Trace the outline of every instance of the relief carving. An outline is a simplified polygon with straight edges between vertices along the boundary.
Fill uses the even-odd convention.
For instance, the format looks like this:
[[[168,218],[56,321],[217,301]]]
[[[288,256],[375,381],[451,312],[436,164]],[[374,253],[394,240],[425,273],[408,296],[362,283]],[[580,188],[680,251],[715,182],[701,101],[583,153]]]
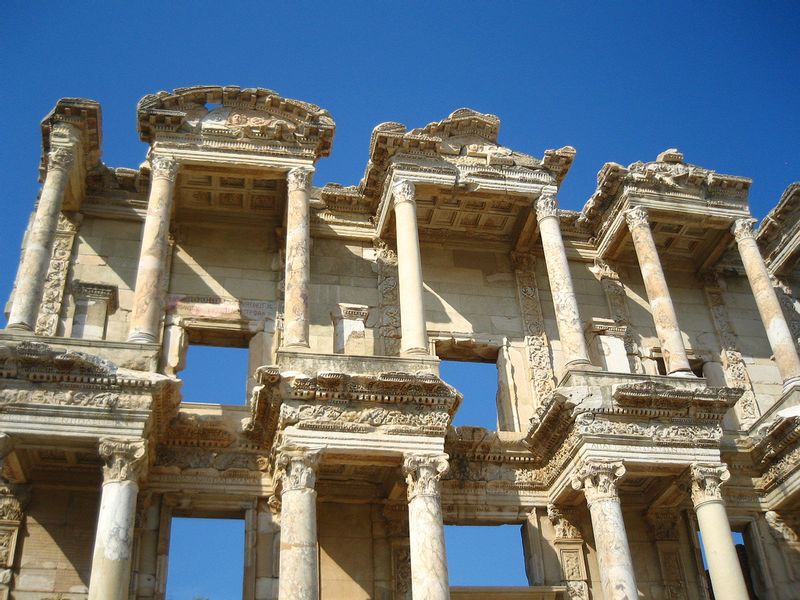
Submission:
[[[582,539],[581,531],[563,513],[557,506],[551,503],[547,507],[547,513],[549,520],[553,523],[556,534],[556,539]]]
[[[381,239],[377,238],[373,240],[376,250],[380,315],[378,329],[383,345],[383,354],[387,356],[396,356],[400,354],[401,331],[401,320],[399,302],[397,257],[395,252]]]
[[[64,213],[60,213],[47,274],[45,280],[43,294],[35,327],[35,334],[45,336],[57,336],[59,320],[62,312],[64,295],[74,241],[81,219],[81,215],[67,217]]]

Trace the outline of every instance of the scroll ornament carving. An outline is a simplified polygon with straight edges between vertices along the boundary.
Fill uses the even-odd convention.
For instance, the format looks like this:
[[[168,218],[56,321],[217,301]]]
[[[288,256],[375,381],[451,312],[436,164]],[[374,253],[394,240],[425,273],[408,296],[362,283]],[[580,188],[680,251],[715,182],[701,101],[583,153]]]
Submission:
[[[400,180],[394,185],[393,189],[394,205],[406,202],[415,202],[415,186],[410,180]]]
[[[731,229],[731,231],[737,242],[739,242],[745,239],[754,239],[755,235],[753,226],[756,220],[752,218],[740,218],[735,221]]]
[[[649,228],[648,212],[643,206],[635,206],[625,211],[624,215],[629,228],[632,229],[639,227],[645,227]]]
[[[310,185],[314,171],[314,169],[307,167],[297,167],[288,171],[287,176],[287,183],[288,191],[292,192],[293,191],[307,190]]]
[[[280,479],[282,494],[288,491],[313,490],[316,483],[316,477],[320,459],[320,451],[292,449],[280,451],[275,463],[277,468],[276,479]]]
[[[568,600],[588,600],[589,596],[588,589],[588,585],[583,581],[569,581],[566,583]]]
[[[74,234],[60,235],[54,240],[48,272],[45,279],[42,301],[36,323],[35,330],[37,335],[56,336],[59,317],[62,305],[63,294],[68,272],[69,262],[73,244]]]
[[[547,505],[547,513],[549,520],[553,523],[555,530],[557,539],[582,539],[580,530],[574,525],[571,522],[553,503]]]
[[[104,463],[103,474],[105,483],[111,482],[136,481],[141,473],[144,464],[147,451],[146,441],[117,438],[102,438],[99,445],[99,454]]]
[[[52,148],[48,154],[48,170],[59,170],[65,172],[69,172],[75,161],[75,153],[74,149],[68,147],[60,146],[58,147]]]
[[[20,499],[20,494],[17,493],[19,487],[9,484],[0,484],[0,520],[5,521],[22,521],[24,514],[24,510],[23,501],[25,498]]]
[[[691,496],[693,504],[696,508],[706,502],[722,502],[723,499],[721,489],[722,484],[730,478],[730,474],[726,465],[721,463],[693,463],[690,467],[691,489]]]
[[[150,159],[152,179],[166,179],[170,181],[174,181],[177,175],[179,164],[175,159],[165,156],[156,156]]]
[[[394,554],[394,567],[395,589],[397,598],[411,600],[411,563],[410,548],[405,546],[396,550]]]
[[[397,258],[396,254],[383,240],[376,238],[373,243],[376,248],[379,298],[380,320],[378,329],[383,343],[383,351],[385,355],[390,356],[399,355],[401,339],[401,319],[399,305]]]
[[[558,217],[558,204],[556,195],[552,193],[544,192],[538,199],[536,203],[536,209],[537,219],[541,220],[548,217]]]
[[[779,541],[783,541],[791,543],[796,543],[800,542],[800,537],[795,527],[793,527],[776,512],[770,510],[765,513],[764,517],[774,538]]]
[[[441,478],[449,469],[448,458],[447,454],[435,455],[422,455],[410,454],[404,458],[403,469],[408,487],[408,500],[410,501],[419,496],[439,496],[439,482]]]
[[[610,501],[619,501],[617,483],[625,474],[626,470],[622,461],[594,460],[587,460],[577,470],[572,479],[572,487],[577,490],[583,489],[589,506],[597,502]]]

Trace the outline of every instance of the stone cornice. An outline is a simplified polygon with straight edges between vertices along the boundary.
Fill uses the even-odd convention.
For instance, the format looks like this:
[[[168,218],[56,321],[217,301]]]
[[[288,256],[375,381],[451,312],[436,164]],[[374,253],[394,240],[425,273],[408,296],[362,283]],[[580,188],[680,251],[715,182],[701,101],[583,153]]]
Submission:
[[[797,262],[800,257],[800,182],[794,182],[785,189],[778,203],[767,215],[762,221],[756,234],[756,238],[765,258],[768,267],[772,273],[781,273],[791,269]]]

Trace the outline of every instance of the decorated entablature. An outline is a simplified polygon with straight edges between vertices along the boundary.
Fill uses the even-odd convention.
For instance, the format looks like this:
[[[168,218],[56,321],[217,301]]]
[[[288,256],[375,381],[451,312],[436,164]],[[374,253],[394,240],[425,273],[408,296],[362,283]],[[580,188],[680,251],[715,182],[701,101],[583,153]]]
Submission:
[[[577,224],[590,234],[597,249],[597,256],[603,260],[628,261],[634,256],[625,216],[635,207],[649,221],[662,263],[670,268],[689,271],[706,271],[712,269],[734,240],[730,229],[737,219],[749,218],[748,193],[752,181],[748,178],[723,174],[685,162],[683,154],[676,149],[667,149],[651,162],[635,162],[626,167],[616,163],[606,163],[598,173],[596,190],[583,207]]]
[[[144,96],[139,102],[137,108],[138,129],[141,139],[157,148],[165,147],[179,154],[181,149],[202,149],[209,152],[274,155],[314,161],[330,154],[336,124],[327,111],[307,102],[284,98],[274,91],[262,88],[241,88],[237,86],[196,86]]]

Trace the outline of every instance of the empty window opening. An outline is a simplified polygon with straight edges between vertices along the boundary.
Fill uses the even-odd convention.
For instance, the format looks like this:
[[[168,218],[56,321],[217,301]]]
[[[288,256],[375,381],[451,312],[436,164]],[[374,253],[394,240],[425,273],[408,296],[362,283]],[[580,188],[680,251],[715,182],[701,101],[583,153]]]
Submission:
[[[704,373],[703,368],[705,361],[701,359],[690,359],[689,361],[690,369],[694,375],[700,378],[704,377]]]
[[[195,402],[234,405],[244,405],[247,400],[246,393],[249,368],[249,353],[247,348],[189,345],[184,368],[178,375],[183,382],[182,393],[184,402]]]
[[[166,599],[171,600],[226,600],[242,597],[244,572],[245,525],[243,519],[173,518],[171,522]]]
[[[667,372],[665,360],[662,356],[655,356],[654,359],[656,366],[658,376],[659,375],[667,376]]]
[[[519,525],[500,525],[496,526],[445,526],[445,536],[450,586],[529,586],[525,571],[525,560],[522,542],[521,529]],[[486,551],[478,552],[479,547]]]
[[[459,426],[466,425],[483,427],[495,431],[498,427],[497,393],[498,387],[498,371],[495,363],[483,362],[467,362],[443,360],[440,365],[440,374],[442,379],[454,387],[463,394],[464,398],[453,420],[453,426]]]

